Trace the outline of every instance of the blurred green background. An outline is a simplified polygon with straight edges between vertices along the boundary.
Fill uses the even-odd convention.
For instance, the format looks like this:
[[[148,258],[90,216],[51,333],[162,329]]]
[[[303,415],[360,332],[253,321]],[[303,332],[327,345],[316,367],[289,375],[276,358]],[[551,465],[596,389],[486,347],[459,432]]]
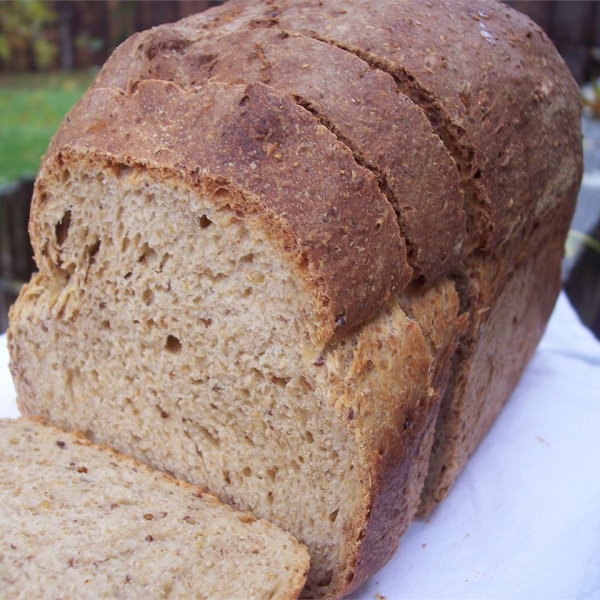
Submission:
[[[174,21],[222,2],[192,0],[153,1],[149,0],[0,0],[0,186],[24,177],[35,176],[42,156],[52,135],[71,106],[80,98],[98,70],[116,46],[136,31],[144,30],[161,23]]]
[[[42,73],[30,74],[26,73],[3,76],[0,91],[0,186],[16,180],[23,176],[35,176],[42,156],[48,145],[49,140],[70,108],[82,95],[93,79],[96,70],[87,69],[82,71]]]

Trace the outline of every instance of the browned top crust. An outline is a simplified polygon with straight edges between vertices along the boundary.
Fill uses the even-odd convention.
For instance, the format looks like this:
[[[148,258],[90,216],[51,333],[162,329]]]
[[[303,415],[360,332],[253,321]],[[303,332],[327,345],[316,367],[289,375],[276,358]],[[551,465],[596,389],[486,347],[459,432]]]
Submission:
[[[421,109],[400,92],[391,76],[378,69],[374,69],[355,55],[306,36],[270,29],[225,33],[188,32],[176,24],[157,27],[131,39],[114,53],[96,82],[97,87],[119,87],[124,90],[133,89],[141,80],[156,79],[171,81],[183,86],[201,86],[210,81],[244,84],[259,81],[284,92],[315,115],[318,119],[352,150],[357,161],[375,173],[382,189],[398,214],[401,231],[407,240],[409,261],[416,275],[432,280],[456,267],[464,255],[465,215],[456,165]]]
[[[540,218],[560,200],[580,167],[580,155],[573,150],[581,147],[579,91],[565,65],[543,31],[523,15],[494,0],[455,0],[451,2],[412,0],[380,0],[376,2],[357,0],[233,0],[224,6],[182,21],[182,27],[227,30],[276,27],[316,37],[355,53],[392,74],[402,89],[426,111],[460,164],[464,185],[471,190],[472,237],[476,246],[489,247],[503,242]]]
[[[86,151],[117,163],[136,164],[162,170],[165,178],[179,172],[195,185],[211,185],[214,199],[238,203],[233,208],[263,221],[265,229],[295,263],[309,292],[315,299],[315,308],[319,321],[318,343],[325,343],[338,330],[345,331],[362,322],[376,311],[393,291],[404,288],[410,280],[411,272],[393,210],[379,190],[374,175],[356,163],[348,150],[307,112],[283,95],[259,83],[247,86],[211,84],[199,90],[184,90],[173,84],[160,81],[147,81],[139,84],[130,97],[111,89],[92,89],[73,110],[57,134],[45,158],[46,166],[55,157],[79,151]],[[219,188],[233,191],[235,200],[229,194],[219,194]],[[43,172],[39,187],[43,195]]]

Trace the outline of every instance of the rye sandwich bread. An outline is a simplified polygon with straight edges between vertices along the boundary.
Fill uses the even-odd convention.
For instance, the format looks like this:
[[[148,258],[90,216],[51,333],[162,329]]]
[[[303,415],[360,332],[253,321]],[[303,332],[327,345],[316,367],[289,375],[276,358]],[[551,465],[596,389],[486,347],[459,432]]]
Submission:
[[[388,557],[417,509],[439,397],[437,356],[452,354],[457,338],[459,305],[454,285],[444,277],[420,292],[429,300],[410,317],[410,290],[394,291],[406,284],[407,267],[394,215],[369,171],[356,164],[348,151],[304,109],[264,85],[236,86],[214,83],[190,93],[172,84],[147,80],[130,99],[108,88],[94,89],[74,110],[54,141],[38,185],[39,203],[33,209],[32,230],[39,271],[12,312],[12,367],[22,412],[36,414],[215,492],[222,499],[282,525],[310,547],[312,559],[307,594],[329,593],[362,578]],[[384,305],[358,327],[356,323],[375,301]],[[289,162],[296,180],[281,177]],[[143,119],[143,127],[129,129],[135,119]],[[164,121],[165,111],[183,118]]]
[[[582,170],[578,90],[550,42],[531,22],[497,2],[233,1],[206,13],[133,36],[115,51],[84,98],[69,114],[47,152],[37,180],[30,227],[39,272],[24,289],[11,314],[11,362],[20,408],[208,489],[227,502],[281,525],[309,548],[312,563],[303,597],[339,597],[355,588],[393,555],[399,538],[418,510],[429,511],[445,494],[508,397],[538,341],[558,293],[560,255]]]

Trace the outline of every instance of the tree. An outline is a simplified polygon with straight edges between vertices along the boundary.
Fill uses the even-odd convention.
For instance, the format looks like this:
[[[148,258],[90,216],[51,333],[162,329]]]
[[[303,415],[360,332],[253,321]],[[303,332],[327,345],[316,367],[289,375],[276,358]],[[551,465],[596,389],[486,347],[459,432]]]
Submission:
[[[56,20],[56,15],[43,0],[30,0],[25,2],[17,0],[8,0],[0,3],[0,59],[10,70],[29,69],[45,69],[52,65],[57,54],[56,44],[50,41],[46,34],[46,27]]]

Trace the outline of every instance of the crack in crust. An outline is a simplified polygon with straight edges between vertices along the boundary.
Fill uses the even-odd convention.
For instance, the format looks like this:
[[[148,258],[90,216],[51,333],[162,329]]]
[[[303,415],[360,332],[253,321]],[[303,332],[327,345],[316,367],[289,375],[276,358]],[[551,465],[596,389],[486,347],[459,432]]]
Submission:
[[[300,107],[308,111],[319,123],[325,127],[345,146],[349,149],[352,153],[357,164],[372,172],[377,179],[379,188],[383,196],[387,198],[390,205],[395,210],[398,220],[401,233],[407,246],[407,259],[410,266],[415,270],[414,258],[416,251],[414,244],[409,240],[405,234],[399,209],[395,208],[399,202],[391,189],[386,176],[377,165],[371,163],[365,158],[348,137],[344,135],[337,125],[316,109],[311,101],[298,95],[293,95],[292,98]],[[418,276],[416,271],[412,277]]]
[[[308,37],[335,47],[356,57],[368,64],[371,68],[380,70],[392,77],[399,91],[406,95],[413,103],[423,111],[431,125],[433,130],[440,139],[453,159],[460,174],[460,186],[464,199],[464,210],[467,216],[467,232],[469,236],[469,249],[476,247],[481,243],[476,234],[477,226],[477,218],[472,207],[476,204],[486,204],[490,202],[485,195],[485,190],[475,181],[481,177],[481,173],[475,166],[473,161],[475,152],[472,146],[459,140],[465,139],[466,133],[463,128],[452,123],[442,110],[439,100],[435,98],[433,94],[419,85],[417,78],[401,67],[392,67],[385,61],[370,53],[344,44],[338,41],[319,35],[314,32],[302,32]]]
[[[365,3],[358,0],[349,0],[341,7],[337,0],[259,1],[233,0],[220,8],[183,20],[185,27],[208,31],[237,31],[276,27],[298,32],[327,42],[359,56],[396,77],[396,82],[430,117],[434,126],[440,126],[448,148],[460,164],[469,215],[469,249],[491,249],[511,239],[526,238],[536,220],[553,212],[558,199],[569,194],[572,173],[578,171],[580,160],[572,152],[581,142],[579,116],[581,103],[578,90],[565,65],[542,30],[524,16],[501,4],[480,0],[457,0],[441,9],[418,1]],[[524,164],[528,177],[515,177]]]

